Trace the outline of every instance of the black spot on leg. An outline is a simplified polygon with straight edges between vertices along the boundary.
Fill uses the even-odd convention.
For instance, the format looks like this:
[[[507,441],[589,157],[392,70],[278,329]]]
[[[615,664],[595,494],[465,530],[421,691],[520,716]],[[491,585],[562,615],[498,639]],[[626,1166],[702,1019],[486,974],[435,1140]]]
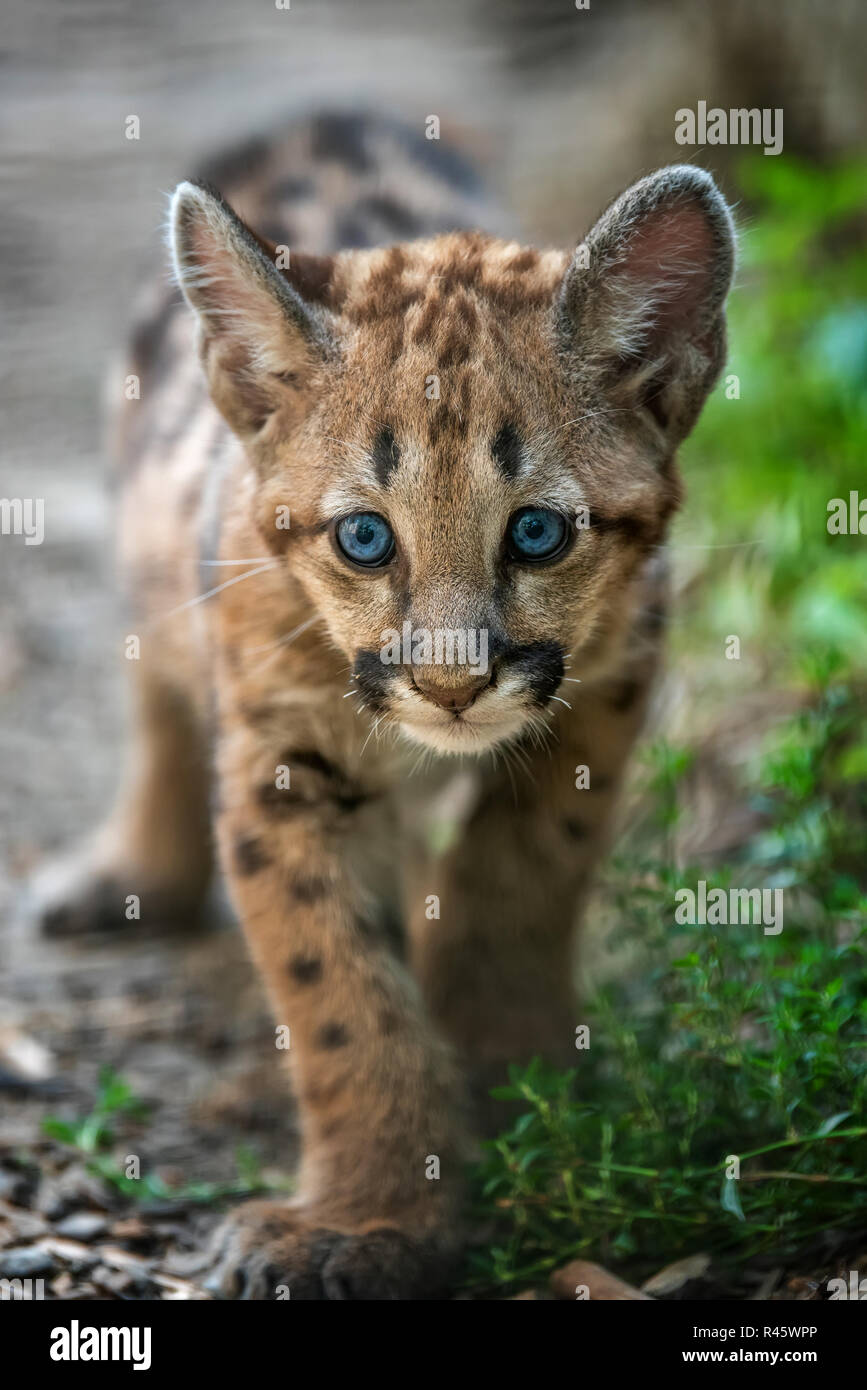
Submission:
[[[390,904],[381,903],[370,915],[356,914],[354,920],[354,927],[364,941],[375,947],[387,949],[399,960],[405,960],[407,947],[405,926],[398,912]]]
[[[492,455],[504,477],[510,480],[515,479],[519,474],[523,459],[521,441],[513,424],[507,422],[503,425],[494,439],[491,446]]]
[[[336,1050],[347,1046],[349,1042],[349,1034],[344,1025],[336,1022],[329,1022],[320,1027],[316,1035],[316,1046],[323,1050]]]
[[[388,487],[393,473],[400,463],[400,452],[390,428],[384,427],[377,436],[372,449],[372,457],[377,478],[381,486]]]
[[[294,789],[278,787],[275,782],[267,781],[260,786],[257,794],[259,803],[267,814],[274,817],[290,817],[296,814],[301,806],[313,803],[331,804],[341,811],[351,812],[371,799],[370,794],[355,782],[338,766],[317,750],[284,749],[276,758],[275,765],[289,767],[291,777],[296,772],[315,774],[312,781],[305,776]],[[302,794],[301,801],[296,793],[300,790]]]
[[[246,877],[254,875],[270,865],[271,861],[265,851],[260,841],[256,837],[245,834],[237,836],[234,846],[234,862],[236,870],[239,874]]]
[[[290,960],[288,968],[290,974],[299,984],[310,984],[318,982],[322,977],[323,970],[321,958],[297,955]]]
[[[290,893],[296,902],[307,904],[312,904],[320,901],[328,894],[328,884],[323,878],[313,875],[294,878],[290,886]]]

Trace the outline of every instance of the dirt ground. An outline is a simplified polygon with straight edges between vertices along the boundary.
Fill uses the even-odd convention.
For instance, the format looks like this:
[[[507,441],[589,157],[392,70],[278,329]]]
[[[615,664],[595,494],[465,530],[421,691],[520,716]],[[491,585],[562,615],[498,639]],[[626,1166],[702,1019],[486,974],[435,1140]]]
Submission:
[[[54,1190],[68,1159],[39,1135],[42,1117],[87,1112],[102,1065],[121,1073],[153,1108],[136,1141],[144,1166],[178,1182],[231,1179],[239,1140],[255,1149],[265,1167],[292,1169],[293,1124],[280,1077],[261,1058],[272,1054],[271,1026],[237,932],[216,907],[210,929],[181,939],[48,943],[32,929],[29,884],[33,871],[95,825],[110,803],[121,763],[125,700],[120,640],[124,622],[112,581],[112,527],[101,404],[110,365],[122,349],[131,304],[145,268],[159,262],[167,191],[207,153],[296,109],[315,104],[374,104],[420,124],[434,112],[488,163],[494,181],[532,239],[576,240],[608,197],[653,165],[679,157],[671,116],[683,87],[705,91],[729,60],[710,27],[684,20],[681,4],[611,5],[609,14],[509,4],[304,3],[281,10],[268,0],[153,1],[144,5],[125,0],[20,0],[4,17],[0,114],[4,194],[0,241],[0,376],[4,409],[2,495],[45,498],[45,544],[27,547],[18,536],[0,538],[0,1155],[0,1199],[20,1212],[5,1243],[20,1244],[99,1199],[79,1169],[65,1201]],[[851,138],[849,109],[838,94],[852,79],[851,65],[830,21],[824,29],[825,76],[807,100],[804,140],[845,146]],[[153,1248],[153,1232],[110,1231],[124,1213],[114,1211],[104,1228],[131,1250]],[[199,1228],[188,1225],[158,1239],[195,1245]],[[123,1293],[97,1284],[93,1296],[142,1296],[131,1274]],[[125,120],[133,113],[141,120],[141,139],[125,139]],[[727,7],[734,34],[743,6]]]

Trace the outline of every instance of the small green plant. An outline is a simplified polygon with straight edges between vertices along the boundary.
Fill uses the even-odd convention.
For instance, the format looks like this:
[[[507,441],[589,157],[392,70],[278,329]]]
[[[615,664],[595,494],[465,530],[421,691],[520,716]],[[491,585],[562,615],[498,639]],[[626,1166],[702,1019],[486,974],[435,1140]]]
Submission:
[[[129,1084],[109,1068],[103,1067],[100,1072],[96,1096],[91,1111],[85,1116],[70,1120],[47,1116],[41,1124],[45,1134],[79,1150],[84,1155],[95,1155],[114,1141],[113,1119],[123,1116],[136,1120],[144,1117],[147,1108],[142,1100],[134,1095]]]
[[[630,840],[630,855],[614,862],[608,887],[620,925],[614,939],[634,951],[636,965],[621,982],[600,991],[590,1008],[592,1042],[575,1071],[557,1073],[539,1063],[512,1071],[509,1085],[493,1093],[499,1099],[523,1102],[523,1114],[490,1146],[475,1175],[479,1213],[497,1213],[499,1233],[491,1248],[474,1252],[471,1279],[487,1287],[531,1281],[577,1255],[649,1266],[699,1249],[742,1259],[764,1249],[791,1250],[825,1228],[867,1228],[867,933],[864,900],[852,871],[859,825],[836,812],[853,788],[838,776],[861,737],[860,703],[846,687],[831,686],[778,733],[760,777],[773,822],[739,863],[708,870],[674,866],[666,852],[677,813],[678,785],[691,761],[660,742],[649,750],[648,803],[644,825]],[[711,885],[787,883],[785,930],[773,937],[751,922],[714,927],[677,926],[674,915],[675,889],[701,877]],[[663,847],[655,858],[644,840]]]
[[[538,1064],[513,1074],[503,1097],[523,1102],[523,1113],[489,1148],[475,1175],[479,1215],[498,1218],[494,1246],[475,1252],[470,1278],[488,1288],[533,1279],[577,1254],[648,1267],[699,1249],[742,1259],[761,1249],[793,1249],[827,1227],[867,1229],[867,1027],[864,852],[867,817],[867,624],[867,547],[863,536],[828,532],[828,503],[863,489],[863,443],[867,421],[867,259],[861,226],[864,165],[830,167],[748,158],[740,171],[742,241],[737,289],[730,300],[730,363],[682,457],[689,492],[672,541],[678,599],[670,629],[671,662],[688,697],[680,703],[677,742],[662,737],[648,749],[642,814],[606,878],[603,893],[626,964],[617,981],[586,1002],[593,1040],[572,1073],[554,1074]],[[777,705],[776,730],[764,750],[748,714],[726,736],[736,760],[731,779],[752,788],[753,825],[735,850],[700,866],[681,862],[676,851],[691,764],[718,716],[739,715],[749,695],[764,717]],[[775,887],[785,891],[785,930],[773,937],[756,925],[688,927],[674,923],[675,892],[700,880],[712,887]],[[727,633],[739,636],[740,660],[723,658]],[[726,1178],[728,1155],[740,1158],[741,1178]]]
[[[250,1195],[277,1187],[282,1190],[290,1184],[265,1181],[255,1155],[242,1145],[236,1151],[237,1178],[229,1183],[193,1182],[174,1188],[156,1173],[147,1173],[139,1178],[128,1177],[109,1150],[116,1140],[115,1121],[141,1121],[146,1117],[148,1108],[141,1098],[135,1096],[129,1084],[109,1068],[103,1068],[100,1074],[97,1092],[92,1109],[87,1115],[70,1121],[54,1117],[46,1117],[41,1125],[45,1133],[78,1151],[87,1161],[87,1168],[125,1196],[138,1201],[174,1201],[184,1205],[193,1203],[210,1204],[238,1195]]]

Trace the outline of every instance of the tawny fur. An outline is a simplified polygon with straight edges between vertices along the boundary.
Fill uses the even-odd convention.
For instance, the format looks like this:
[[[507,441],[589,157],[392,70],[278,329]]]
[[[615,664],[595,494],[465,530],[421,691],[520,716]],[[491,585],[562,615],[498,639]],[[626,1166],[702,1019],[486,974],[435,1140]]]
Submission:
[[[681,494],[673,460],[724,360],[723,307],[732,272],[731,219],[709,176],[685,167],[645,179],[607,211],[578,253],[535,249],[476,230],[497,220],[460,159],[374,119],[322,116],[215,168],[209,177],[251,230],[204,184],[182,185],[173,206],[174,261],[191,314],[176,291],[157,294],[136,335],[133,367],[143,387],[119,424],[122,561],[140,649],[138,751],[130,781],[93,865],[103,886],[137,884],[143,915],[197,905],[208,883],[209,747],[214,752],[219,860],[278,1021],[291,1028],[290,1071],[305,1140],[299,1197],[290,1210],[256,1203],[226,1227],[217,1277],[221,1290],[266,1298],[283,1282],[295,1297],[409,1297],[437,1291],[460,1244],[461,1169],[476,1100],[509,1063],[539,1054],[566,1063],[574,1046],[573,948],[581,904],[609,837],[615,796],[657,666],[665,604],[664,532]],[[370,682],[384,630],[489,629],[498,678],[460,715],[428,696],[404,668]],[[509,516],[531,504],[590,519],[560,560],[547,565],[511,565],[502,551]],[[397,539],[396,558],[383,570],[361,574],[338,553],[333,520],[356,510],[386,515]],[[425,674],[440,698],[467,681],[467,671],[443,665]],[[556,662],[531,692],[517,652]],[[431,850],[443,805],[454,820],[450,849]],[[493,446],[504,427],[515,446],[507,467]],[[590,766],[590,789],[575,790],[575,767]],[[276,270],[281,245],[290,247],[289,268]],[[430,1155],[440,1159],[440,1179],[426,1176]],[[406,923],[402,951],[388,926]]]

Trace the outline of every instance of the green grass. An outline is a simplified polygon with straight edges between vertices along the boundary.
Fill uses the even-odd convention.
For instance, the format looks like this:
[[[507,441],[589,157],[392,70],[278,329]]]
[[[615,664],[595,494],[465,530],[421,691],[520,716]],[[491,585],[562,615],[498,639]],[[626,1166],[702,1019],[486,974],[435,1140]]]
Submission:
[[[490,1249],[474,1252],[471,1279],[492,1286],[536,1281],[570,1258],[581,1256],[650,1267],[685,1254],[707,1250],[741,1260],[767,1248],[790,1253],[827,1228],[867,1229],[867,1033],[865,900],[850,869],[858,850],[858,824],[839,814],[835,768],[845,764],[861,725],[846,687],[827,686],[815,704],[784,729],[765,764],[763,795],[775,805],[766,831],[737,865],[674,866],[664,852],[677,817],[678,787],[690,760],[661,743],[649,750],[647,820],[631,834],[629,854],[614,858],[605,889],[619,925],[611,944],[629,946],[633,965],[623,978],[599,991],[589,1005],[590,1044],[571,1073],[556,1073],[535,1062],[495,1095],[525,1104],[519,1119],[490,1146],[474,1177],[480,1214],[496,1214],[499,1233]],[[783,932],[771,937],[757,924],[692,927],[675,924],[675,891],[702,878],[717,887],[785,886]],[[739,1178],[726,1177],[732,1154],[740,1160]]]
[[[864,852],[867,835],[867,536],[829,536],[827,501],[865,485],[864,449],[867,421],[867,257],[859,234],[864,168],[828,169],[757,160],[742,169],[744,239],[739,291],[732,299],[730,372],[740,377],[740,399],[726,399],[724,378],[682,456],[690,494],[673,540],[679,588],[669,662],[687,688],[676,726],[645,749],[639,819],[606,873],[602,897],[627,969],[585,1003],[592,1040],[570,1073],[557,1074],[534,1062],[497,1095],[523,1103],[521,1116],[489,1146],[473,1177],[478,1213],[497,1228],[490,1245],[473,1253],[469,1282],[489,1289],[539,1281],[553,1268],[579,1255],[647,1271],[681,1255],[706,1250],[738,1263],[765,1249],[791,1255],[826,1229],[867,1229],[867,944]],[[734,851],[703,864],[681,863],[678,831],[691,814],[688,777],[698,750],[725,715],[747,708],[751,696],[772,712],[755,731],[745,713],[723,753],[759,827]],[[760,925],[687,927],[675,924],[675,892],[702,879],[712,886],[783,888],[786,921],[779,936],[764,935]],[[728,635],[741,638],[741,661],[724,659]],[[740,1178],[726,1177],[729,1155],[740,1157]]]
[[[742,169],[744,244],[738,291],[732,299],[730,372],[740,378],[740,399],[727,399],[723,380],[682,456],[690,495],[672,541],[679,587],[668,660],[688,692],[677,723],[644,749],[638,819],[606,872],[602,896],[627,968],[586,1002],[592,1042],[571,1073],[555,1074],[538,1064],[514,1075],[503,1097],[523,1102],[523,1113],[488,1149],[473,1178],[477,1210],[496,1235],[472,1256],[469,1281],[486,1290],[542,1280],[550,1270],[578,1254],[648,1272],[681,1254],[707,1250],[738,1263],[765,1249],[792,1255],[827,1228],[867,1230],[867,999],[865,995],[865,826],[867,822],[867,537],[828,535],[828,501],[865,485],[864,446],[867,428],[867,256],[858,236],[864,168],[812,169],[787,160],[754,160]],[[681,862],[678,833],[691,814],[688,779],[702,741],[726,712],[746,710],[757,695],[773,715],[753,730],[746,712],[724,754],[755,814],[756,830],[732,853],[701,865]],[[113,1119],[138,1113],[128,1087],[108,1074],[91,1114],[72,1124],[49,1120],[47,1131],[75,1148],[128,1196],[209,1201],[262,1186],[256,1167],[242,1155],[238,1184],[169,1188],[155,1176],[127,1180],[110,1154]],[[701,879],[715,886],[784,888],[785,925],[779,936],[766,936],[759,925],[683,928],[674,921],[675,892]],[[741,661],[725,661],[723,644],[730,633],[741,637]],[[730,1154],[740,1158],[740,1179],[725,1176]]]
[[[42,1125],[44,1133],[74,1150],[86,1163],[88,1169],[124,1196],[138,1202],[173,1201],[180,1205],[216,1203],[231,1197],[247,1196],[274,1189],[275,1184],[265,1179],[253,1154],[242,1145],[235,1151],[237,1176],[232,1182],[220,1183],[200,1181],[173,1187],[156,1173],[145,1172],[138,1178],[129,1177],[113,1152],[118,1122],[128,1130],[129,1125],[146,1118],[149,1106],[134,1093],[128,1082],[109,1068],[102,1068],[92,1108],[88,1114],[69,1120],[52,1116],[44,1118]],[[279,1184],[280,1190],[288,1190],[289,1182]]]

